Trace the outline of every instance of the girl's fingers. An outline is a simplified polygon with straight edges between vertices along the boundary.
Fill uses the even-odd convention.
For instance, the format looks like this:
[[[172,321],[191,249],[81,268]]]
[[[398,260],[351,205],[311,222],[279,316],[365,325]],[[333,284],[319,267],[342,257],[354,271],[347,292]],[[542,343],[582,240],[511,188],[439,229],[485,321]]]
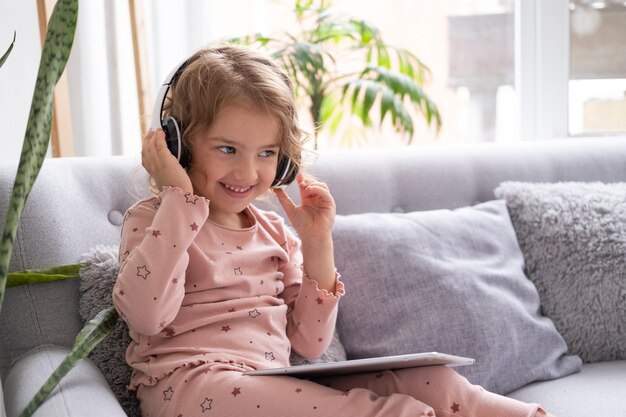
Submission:
[[[288,214],[292,212],[292,211],[296,206],[296,205],[282,188],[275,188],[277,189],[273,189],[273,191],[277,198],[279,202],[285,211]]]
[[[305,189],[308,187],[317,186],[325,189],[328,190],[328,185],[325,183],[314,178],[314,177],[303,175],[305,174],[299,174],[297,178],[298,182],[298,186],[299,185],[301,189]]]

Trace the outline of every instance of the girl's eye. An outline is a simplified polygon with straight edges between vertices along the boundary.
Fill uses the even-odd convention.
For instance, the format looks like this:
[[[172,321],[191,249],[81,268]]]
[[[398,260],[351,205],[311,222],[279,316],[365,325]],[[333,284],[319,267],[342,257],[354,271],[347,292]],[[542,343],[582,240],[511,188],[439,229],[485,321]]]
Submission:
[[[235,148],[231,146],[222,146],[217,148],[219,151],[224,153],[229,154],[235,153]]]
[[[263,150],[265,151],[261,151],[260,156],[263,157],[271,157],[275,155],[276,153],[276,151],[272,150]]]

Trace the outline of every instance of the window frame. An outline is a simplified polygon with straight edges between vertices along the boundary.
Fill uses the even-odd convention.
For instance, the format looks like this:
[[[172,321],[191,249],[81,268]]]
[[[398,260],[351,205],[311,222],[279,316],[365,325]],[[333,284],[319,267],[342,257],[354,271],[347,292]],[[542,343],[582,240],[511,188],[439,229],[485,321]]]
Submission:
[[[568,124],[568,88],[570,69],[570,27],[569,0],[516,0],[515,43],[515,85],[519,106],[520,140],[536,140],[564,138],[569,137]]]
[[[588,138],[599,137],[613,137],[617,139],[626,139],[626,132],[605,134],[571,134],[569,130],[569,92],[570,70],[570,11],[569,0],[517,0],[515,14],[515,86],[518,102],[519,133],[522,140],[560,139],[582,137]]]

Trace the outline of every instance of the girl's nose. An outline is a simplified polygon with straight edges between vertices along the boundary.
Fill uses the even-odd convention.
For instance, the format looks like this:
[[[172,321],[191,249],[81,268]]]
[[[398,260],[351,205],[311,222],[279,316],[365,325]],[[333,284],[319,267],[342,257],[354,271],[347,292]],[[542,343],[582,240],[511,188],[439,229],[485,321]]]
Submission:
[[[237,163],[234,172],[234,177],[239,181],[254,181],[257,177],[257,169],[255,161],[247,158],[241,158]]]

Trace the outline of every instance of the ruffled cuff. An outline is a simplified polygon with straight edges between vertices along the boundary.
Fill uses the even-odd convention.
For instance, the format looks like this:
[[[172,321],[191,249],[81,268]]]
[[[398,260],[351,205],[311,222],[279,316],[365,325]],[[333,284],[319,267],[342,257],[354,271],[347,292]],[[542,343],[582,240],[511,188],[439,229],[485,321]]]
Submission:
[[[323,299],[327,299],[338,300],[345,294],[345,287],[344,283],[340,280],[341,276],[335,269],[335,291],[329,291],[325,289],[320,289],[317,281],[310,278],[306,272],[303,272],[303,281],[308,282],[308,285],[313,286],[313,290]]]

